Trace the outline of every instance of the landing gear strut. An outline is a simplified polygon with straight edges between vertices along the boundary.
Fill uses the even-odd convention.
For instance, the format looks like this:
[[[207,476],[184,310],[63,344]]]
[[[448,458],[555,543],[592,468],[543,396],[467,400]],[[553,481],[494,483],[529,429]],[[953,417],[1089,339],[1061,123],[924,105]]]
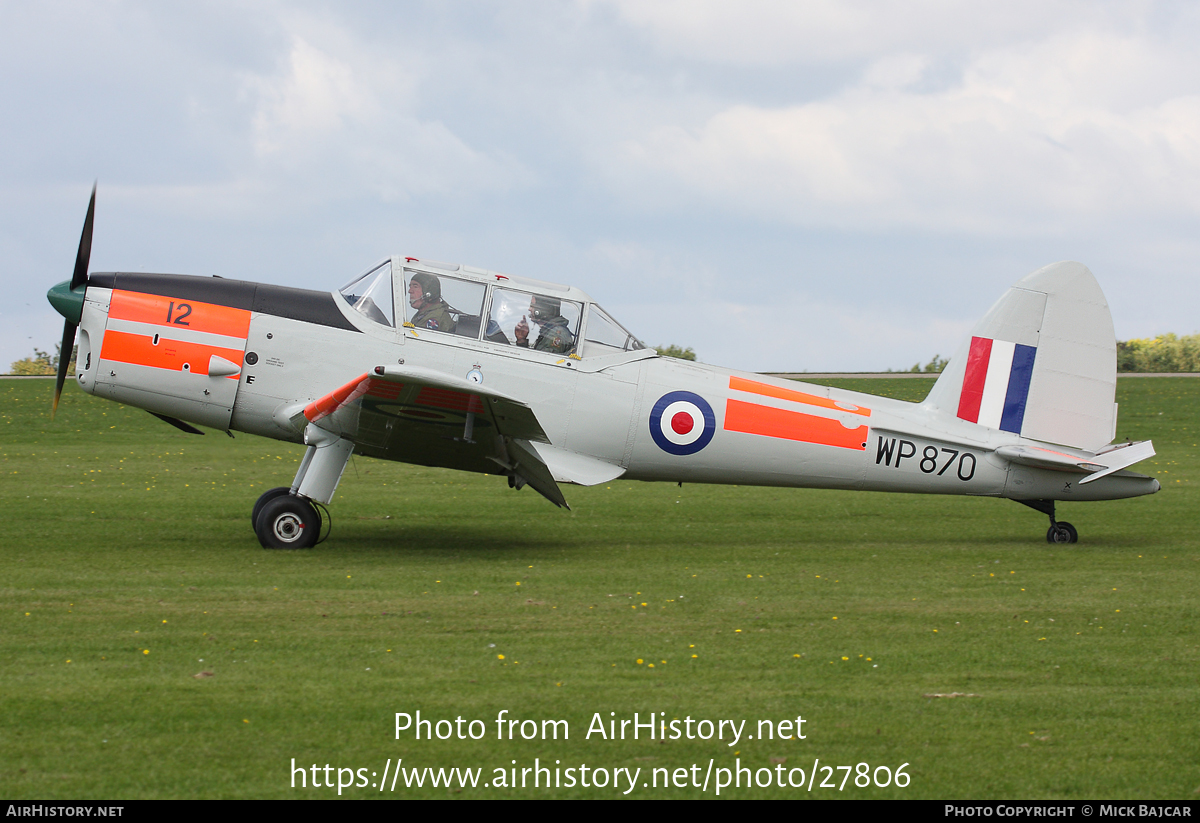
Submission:
[[[1055,516],[1055,500],[1018,500],[1016,501],[1045,514],[1049,517],[1050,525],[1046,535],[1047,542],[1053,544],[1073,544],[1078,542],[1078,533],[1073,525],[1065,521],[1056,521]]]
[[[304,549],[313,547],[319,541],[322,523],[320,507],[329,503],[353,450],[353,443],[311,424],[306,429],[304,438],[308,448],[291,486],[274,488],[260,496],[252,511],[252,524],[262,547],[272,549]]]

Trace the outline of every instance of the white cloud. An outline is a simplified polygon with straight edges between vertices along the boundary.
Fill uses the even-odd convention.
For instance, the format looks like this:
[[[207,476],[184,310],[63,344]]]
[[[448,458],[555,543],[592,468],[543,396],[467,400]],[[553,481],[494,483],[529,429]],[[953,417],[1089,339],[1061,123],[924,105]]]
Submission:
[[[765,220],[812,226],[882,230],[901,228],[988,234],[1057,232],[1082,228],[1101,220],[1154,219],[1165,214],[1200,216],[1200,62],[1186,49],[1161,54],[1146,40],[1084,32],[1014,49],[993,50],[971,59],[952,85],[923,92],[918,86],[929,61],[916,54],[886,55],[866,66],[859,82],[816,101],[771,107],[741,103],[723,107],[695,129],[669,122],[648,125],[642,135],[624,142],[600,162],[612,184],[630,200],[678,209],[698,195],[706,206]],[[1165,90],[1155,80],[1170,77]]]
[[[401,56],[416,53],[380,47],[331,25],[300,18],[291,27],[309,32],[295,33],[287,56],[272,73],[247,75],[244,92],[253,102],[252,137],[258,164],[243,171],[257,176],[274,172],[315,174],[324,179],[315,187],[310,180],[305,188],[319,196],[359,196],[366,190],[385,200],[405,200],[417,196],[504,190],[519,184],[531,175],[510,157],[490,155],[469,145],[442,122],[420,116],[416,99],[423,73],[406,65]]]
[[[780,3],[775,0],[744,0],[735,4],[718,0],[613,0],[593,5],[613,8],[619,20],[649,39],[657,49],[668,55],[727,65],[769,67],[851,61],[894,50],[926,49],[947,52],[1011,41],[1037,31],[1042,37],[1059,30],[1078,28],[1080,21],[1097,17],[1095,3],[1016,0],[1001,5],[933,0],[876,0],[872,2],[837,0],[810,0],[800,3]]]
[[[380,104],[369,91],[358,83],[351,68],[346,64],[322,52],[301,38],[296,38],[288,58],[286,71],[276,76],[249,78],[248,84],[259,100],[253,120],[256,150],[261,154],[279,153],[284,144],[301,136],[341,131],[345,126],[361,124],[379,116]]]

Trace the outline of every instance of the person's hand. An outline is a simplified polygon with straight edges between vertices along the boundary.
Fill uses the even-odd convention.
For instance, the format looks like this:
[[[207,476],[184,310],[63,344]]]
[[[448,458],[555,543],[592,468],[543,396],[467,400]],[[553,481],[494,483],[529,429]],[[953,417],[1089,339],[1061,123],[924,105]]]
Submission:
[[[528,340],[529,328],[526,316],[523,315],[521,320],[516,325],[514,329],[515,335],[518,342],[523,342]]]

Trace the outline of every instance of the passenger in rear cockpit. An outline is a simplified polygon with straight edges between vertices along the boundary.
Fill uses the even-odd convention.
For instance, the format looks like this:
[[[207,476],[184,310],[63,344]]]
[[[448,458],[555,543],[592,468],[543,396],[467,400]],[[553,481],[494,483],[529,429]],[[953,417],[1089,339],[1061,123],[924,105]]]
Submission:
[[[561,313],[561,301],[556,298],[535,295],[531,297],[528,316],[539,328],[539,334],[532,347],[537,350],[555,353],[568,353],[574,348],[574,337],[569,328],[569,322]],[[525,316],[514,327],[517,347],[531,347],[528,339],[529,326]]]

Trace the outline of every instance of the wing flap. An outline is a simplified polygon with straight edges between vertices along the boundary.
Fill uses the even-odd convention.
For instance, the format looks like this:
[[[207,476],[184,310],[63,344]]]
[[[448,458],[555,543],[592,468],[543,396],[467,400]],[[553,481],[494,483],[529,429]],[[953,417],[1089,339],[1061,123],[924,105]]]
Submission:
[[[536,451],[548,468],[556,481],[585,486],[591,486],[610,481],[619,477],[626,472],[624,468],[581,454],[546,444],[536,446]]]
[[[497,438],[497,450],[501,455],[489,459],[508,470],[510,478],[517,482],[518,487],[526,483],[555,505],[569,510],[567,503],[550,470],[530,443],[505,437]]]

